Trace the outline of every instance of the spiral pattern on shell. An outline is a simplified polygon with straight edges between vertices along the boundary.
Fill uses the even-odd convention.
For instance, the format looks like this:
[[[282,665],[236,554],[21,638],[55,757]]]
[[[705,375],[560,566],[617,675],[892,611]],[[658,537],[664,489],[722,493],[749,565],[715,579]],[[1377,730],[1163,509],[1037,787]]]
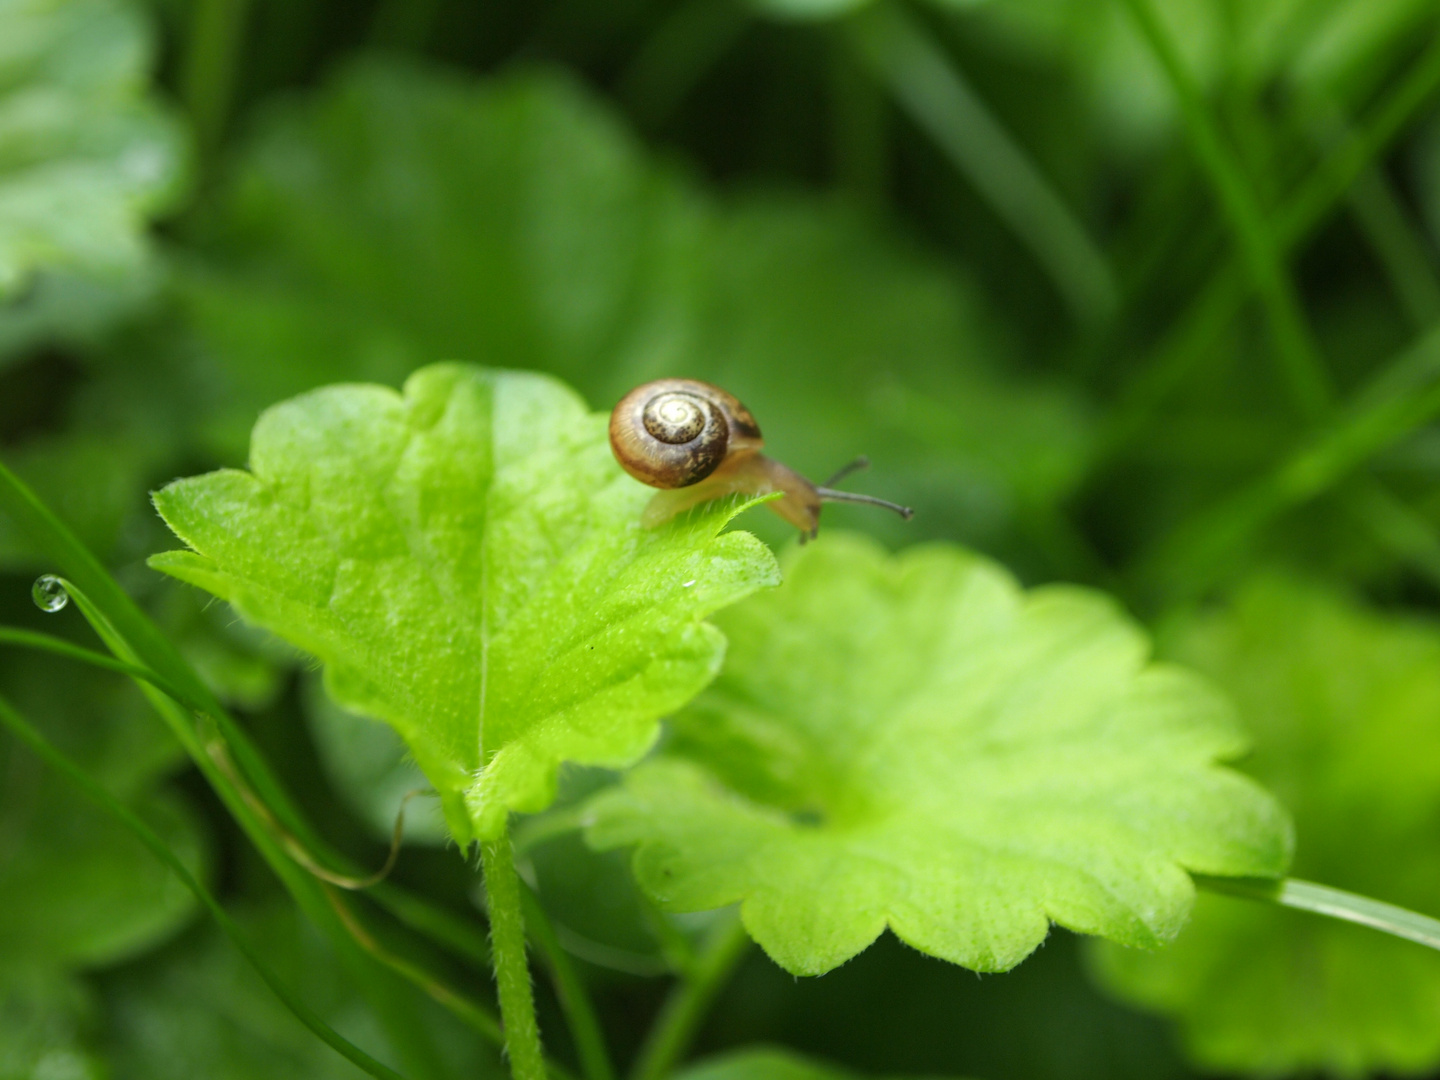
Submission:
[[[619,463],[631,476],[654,488],[678,488],[693,485],[713,474],[729,454],[757,450],[762,443],[759,428],[748,410],[735,397],[712,385],[695,380],[667,379],[641,385],[625,396],[612,412],[609,431],[612,449]]]

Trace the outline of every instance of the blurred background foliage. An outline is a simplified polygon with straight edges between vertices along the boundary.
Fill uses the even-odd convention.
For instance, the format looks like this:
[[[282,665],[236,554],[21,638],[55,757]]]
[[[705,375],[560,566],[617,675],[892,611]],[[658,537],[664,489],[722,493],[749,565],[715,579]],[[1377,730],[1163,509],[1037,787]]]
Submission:
[[[1433,0],[558,0],[521,5],[450,0],[0,0],[0,453],[107,563],[235,709],[314,823],[350,855],[378,865],[395,808],[416,777],[388,729],[334,709],[296,656],[142,567],[166,542],[145,493],[173,476],[244,462],[249,428],[263,406],[326,381],[401,381],[417,365],[450,358],[557,373],[603,410],[637,381],[674,373],[718,381],[752,406],[778,458],[819,477],[861,452],[875,464],[859,485],[918,508],[911,524],[834,506],[826,523],[871,531],[891,545],[950,538],[998,556],[1029,582],[1072,579],[1107,589],[1158,630],[1162,654],[1198,667],[1233,694],[1257,738],[1248,768],[1285,798],[1299,824],[1298,874],[1440,913],[1440,426],[1440,6]],[[1028,1078],[1440,1074],[1440,961],[1414,946],[1210,896],[1178,945],[1154,956],[1087,947],[1063,933],[1011,975],[978,978],[885,941],[831,976],[798,983],[752,954],[700,1032],[700,1051],[783,1044],[829,1064],[774,1053],[713,1059],[694,1079],[806,1080],[849,1073]],[[280,1008],[158,863],[15,744],[0,739],[0,1078],[358,1077]],[[284,894],[133,687],[57,660],[0,656],[0,692],[172,841],[327,1021],[417,1078],[502,1075],[494,1053],[408,987],[378,992],[281,900]],[[663,975],[708,923],[659,917],[632,890],[622,856],[590,854],[572,834],[548,840],[539,821],[527,872],[597,1000],[617,1057],[631,1057],[664,993]],[[474,919],[473,875],[417,806],[396,879]],[[47,560],[0,516],[0,605],[5,621],[85,637],[74,614],[41,616],[28,593]],[[553,994],[542,988],[542,1023],[559,1059],[572,1060]],[[453,977],[483,996],[487,976],[453,960]],[[766,514],[744,523],[777,545],[789,540]],[[575,794],[607,779],[574,775]]]

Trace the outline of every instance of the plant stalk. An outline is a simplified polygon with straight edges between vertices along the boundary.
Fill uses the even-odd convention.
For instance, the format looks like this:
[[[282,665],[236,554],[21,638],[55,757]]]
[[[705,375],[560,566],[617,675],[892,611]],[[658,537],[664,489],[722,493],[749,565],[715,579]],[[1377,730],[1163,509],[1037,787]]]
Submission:
[[[605,1044],[603,1031],[586,988],[559,939],[538,899],[523,882],[519,890],[526,925],[530,937],[543,957],[549,971],[576,1048],[585,1080],[614,1080],[615,1073]]]
[[[684,1056],[708,1008],[748,950],[751,941],[736,913],[715,930],[693,966],[672,991],[643,1046],[631,1075],[631,1080],[663,1080]]]
[[[1265,901],[1361,925],[1435,949],[1440,950],[1440,920],[1380,901],[1320,884],[1292,878],[1277,880],[1196,877],[1196,884],[1213,892],[1256,900]]]
[[[202,157],[212,158],[223,137],[233,103],[236,79],[249,9],[249,0],[198,0],[192,11],[192,19],[182,75],[182,95],[194,125]]]
[[[526,954],[526,940],[519,879],[515,869],[513,848],[508,833],[499,839],[481,843],[481,858],[490,919],[492,964],[497,984],[507,1053],[513,1080],[547,1080],[535,1011],[533,989]]]

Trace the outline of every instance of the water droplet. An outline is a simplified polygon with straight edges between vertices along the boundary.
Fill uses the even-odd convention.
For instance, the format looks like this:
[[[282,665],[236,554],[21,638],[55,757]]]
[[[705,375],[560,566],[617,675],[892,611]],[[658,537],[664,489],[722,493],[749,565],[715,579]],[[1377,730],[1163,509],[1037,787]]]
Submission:
[[[48,574],[37,578],[32,587],[32,598],[37,607],[48,614],[62,610],[69,603],[69,595],[62,580],[57,576]]]
[[[681,584],[683,588],[690,588],[696,584],[696,579],[692,579]]]

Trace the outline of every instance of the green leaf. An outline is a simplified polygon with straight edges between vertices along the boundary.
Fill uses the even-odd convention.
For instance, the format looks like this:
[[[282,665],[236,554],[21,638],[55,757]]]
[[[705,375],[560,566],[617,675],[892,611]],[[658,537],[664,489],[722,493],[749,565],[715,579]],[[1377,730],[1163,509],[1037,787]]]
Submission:
[[[861,486],[918,508],[910,524],[850,506],[827,508],[827,521],[860,521],[890,537],[961,536],[981,545],[1007,535],[1033,506],[1051,504],[1080,477],[1090,437],[1087,413],[1071,391],[1004,375],[1007,362],[1020,367],[970,280],[853,211],[814,198],[755,196],[720,203],[647,156],[610,113],[568,78],[544,72],[479,83],[405,66],[372,61],[346,67],[318,94],[271,113],[220,198],[204,238],[205,263],[185,265],[180,284],[210,365],[195,383],[214,389],[217,449],[238,456],[259,407],[324,382],[359,379],[398,383],[417,364],[448,357],[546,370],[570,381],[601,406],[649,378],[683,374],[725,385],[756,412],[775,456],[819,480],[862,452],[876,464]]]
[[[440,364],[415,373],[402,394],[381,386],[332,386],[272,408],[256,424],[249,472],[226,470],[171,484],[155,495],[160,514],[193,550],[155,556],[152,565],[231,601],[244,617],[319,657],[326,665],[326,688],[342,706],[394,725],[444,802],[447,823],[458,843],[498,836],[510,810],[539,811],[551,801],[561,760],[622,767],[643,754],[658,734],[657,718],[684,703],[716,674],[725,639],[704,617],[777,579],[773,556],[748,533],[719,533],[745,502],[716,502],[658,530],[642,530],[639,517],[652,492],[622,473],[609,450],[605,415],[591,414],[572,392],[546,377]]]
[[[141,267],[147,254],[144,233],[148,217],[175,198],[183,171],[183,144],[178,125],[145,93],[152,48],[148,27],[137,9],[119,0],[0,0],[0,199],[0,300],[15,296],[40,271],[50,269],[115,280]]]
[[[1168,652],[1206,671],[1232,692],[1258,739],[1245,770],[1273,788],[1294,812],[1299,839],[1294,874],[1434,915],[1440,913],[1440,855],[1433,841],[1440,803],[1440,723],[1440,627],[1433,622],[1372,612],[1329,590],[1284,578],[1253,580],[1226,608],[1194,617],[1174,629]],[[1106,949],[1096,957],[1105,982],[1128,999],[1177,1018],[1190,1054],[1208,1069],[1265,1073],[1324,1071],[1339,1075],[1429,1071],[1440,1062],[1440,956],[1429,950],[1359,928],[1238,899],[1205,895],[1193,921],[1172,948],[1151,956]]]
[[[1289,860],[1290,833],[1284,812],[1257,784],[1215,763],[1243,752],[1245,739],[1223,699],[1183,669],[1148,663],[1144,635],[1099,594],[1064,586],[1024,592],[995,564],[951,546],[920,547],[894,558],[861,538],[833,532],[814,545],[791,552],[784,588],[731,610],[718,620],[732,643],[726,667],[713,689],[678,717],[668,755],[633,770],[620,791],[598,796],[588,837],[598,847],[638,844],[634,865],[641,885],[670,910],[696,910],[740,902],[745,927],[778,964],[796,974],[822,974],[865,949],[886,927],[920,951],[984,972],[1012,968],[1044,940],[1051,923],[1149,948],[1173,938],[1189,914],[1194,888],[1185,870],[1222,875],[1277,876]]]

